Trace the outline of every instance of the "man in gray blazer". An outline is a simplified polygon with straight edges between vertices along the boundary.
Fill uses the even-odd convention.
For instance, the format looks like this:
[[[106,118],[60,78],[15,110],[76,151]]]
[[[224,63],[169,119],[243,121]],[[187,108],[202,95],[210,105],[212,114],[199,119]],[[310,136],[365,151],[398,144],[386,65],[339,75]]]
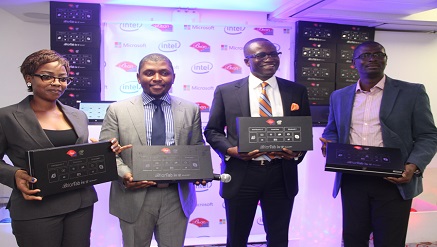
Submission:
[[[400,148],[402,153],[402,160],[405,165],[405,171],[400,178],[389,177],[385,178],[369,176],[337,173],[335,181],[333,196],[336,197],[341,187],[343,214],[343,239],[345,247],[368,247],[369,241],[369,236],[373,231],[374,247],[380,247],[384,246],[397,247],[405,246],[406,235],[412,199],[422,192],[422,176],[427,166],[436,153],[437,141],[437,133],[430,107],[429,99],[423,85],[410,83],[390,78],[383,73],[388,60],[384,47],[377,42],[369,41],[358,45],[354,52],[353,64],[357,70],[360,76],[358,83],[336,91],[332,93],[330,101],[330,112],[327,125],[324,131],[322,140],[323,144],[322,150],[325,154],[326,142],[333,142],[372,146]]]
[[[162,54],[149,54],[140,61],[137,79],[143,90],[143,94],[111,104],[107,111],[102,127],[100,139],[105,140],[116,137],[123,146],[134,145],[152,145],[152,120],[154,112],[157,107],[152,101],[162,100],[161,105],[165,118],[165,145],[204,145],[201,129],[201,120],[199,107],[195,104],[168,94],[175,78],[172,62]],[[186,182],[167,185],[156,184],[152,181],[136,181],[132,174],[132,149],[126,149],[117,158],[118,172],[120,179],[112,182],[110,194],[110,213],[119,218],[123,237],[124,246],[135,247],[150,246],[153,233],[159,245],[171,247],[183,246],[189,217],[197,205],[194,184]]]

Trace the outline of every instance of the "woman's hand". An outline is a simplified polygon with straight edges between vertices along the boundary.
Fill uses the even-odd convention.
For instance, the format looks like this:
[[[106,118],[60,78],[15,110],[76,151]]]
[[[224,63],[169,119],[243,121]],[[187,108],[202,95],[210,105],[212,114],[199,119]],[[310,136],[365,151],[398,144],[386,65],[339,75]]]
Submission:
[[[42,200],[42,196],[40,196],[35,195],[41,191],[39,189],[35,189],[33,190],[29,189],[29,183],[36,183],[37,179],[28,175],[28,173],[24,170],[18,170],[15,174],[15,181],[17,189],[20,190],[25,200]]]

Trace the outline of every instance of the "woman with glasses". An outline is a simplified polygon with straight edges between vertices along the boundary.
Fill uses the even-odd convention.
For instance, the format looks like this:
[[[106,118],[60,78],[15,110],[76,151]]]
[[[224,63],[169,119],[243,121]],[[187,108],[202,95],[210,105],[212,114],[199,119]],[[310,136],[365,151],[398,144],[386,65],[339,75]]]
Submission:
[[[93,213],[93,206],[97,199],[96,190],[91,186],[66,192],[59,194],[42,197],[38,195],[39,189],[30,189],[28,184],[37,183],[37,178],[31,177],[28,173],[28,165],[26,151],[47,148],[84,143],[88,143],[88,121],[86,115],[81,111],[65,105],[58,101],[59,97],[64,93],[68,85],[73,80],[69,76],[70,69],[68,61],[59,54],[51,50],[41,50],[29,55],[23,62],[21,66],[21,71],[29,92],[34,92],[17,104],[5,107],[0,109],[0,183],[7,185],[13,189],[8,206],[12,221],[12,229],[19,247],[37,246],[46,247],[81,247],[90,246],[90,236]],[[113,149],[120,152],[117,140],[113,140]],[[11,161],[11,165],[3,159],[6,154]]]

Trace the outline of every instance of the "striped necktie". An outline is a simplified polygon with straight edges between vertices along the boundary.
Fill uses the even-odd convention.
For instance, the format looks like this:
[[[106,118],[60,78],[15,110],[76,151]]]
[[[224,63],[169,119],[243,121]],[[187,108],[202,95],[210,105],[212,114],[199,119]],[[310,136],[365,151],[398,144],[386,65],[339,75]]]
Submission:
[[[266,91],[266,87],[270,85],[266,82],[262,82],[261,86],[262,88],[261,94],[259,100],[259,104],[260,110],[259,108],[259,113],[261,117],[272,117],[272,108]],[[264,155],[260,156],[262,157],[266,160],[271,161],[271,159],[275,158],[274,156],[268,155]]]
[[[259,113],[261,117],[272,117],[272,109],[266,90],[266,88],[269,84],[266,82],[262,82],[261,86],[262,88],[261,94],[259,100],[259,107],[260,105]]]

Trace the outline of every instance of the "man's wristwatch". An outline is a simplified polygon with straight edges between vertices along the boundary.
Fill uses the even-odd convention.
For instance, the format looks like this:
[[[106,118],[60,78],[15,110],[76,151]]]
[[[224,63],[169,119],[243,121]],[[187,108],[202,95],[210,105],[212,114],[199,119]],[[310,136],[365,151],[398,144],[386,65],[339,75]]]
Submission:
[[[298,152],[297,156],[294,157],[294,160],[298,160],[303,154],[303,152]]]

